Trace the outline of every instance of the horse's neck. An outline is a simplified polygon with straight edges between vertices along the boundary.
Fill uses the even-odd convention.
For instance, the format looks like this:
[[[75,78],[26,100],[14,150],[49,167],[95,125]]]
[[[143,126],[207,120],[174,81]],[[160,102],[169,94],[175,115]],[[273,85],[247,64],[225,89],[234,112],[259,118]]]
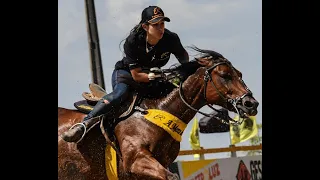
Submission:
[[[153,100],[145,100],[143,103],[145,108],[154,108],[163,110],[168,112],[174,115],[185,122],[187,124],[190,122],[197,112],[189,108],[182,100],[179,94],[179,88],[176,88],[170,93],[165,97],[155,101]],[[200,78],[202,76],[197,73],[190,76],[183,84],[182,89],[183,91],[181,92],[184,97],[185,101],[195,109],[199,109],[205,105],[205,101],[203,98],[203,85],[204,81]]]

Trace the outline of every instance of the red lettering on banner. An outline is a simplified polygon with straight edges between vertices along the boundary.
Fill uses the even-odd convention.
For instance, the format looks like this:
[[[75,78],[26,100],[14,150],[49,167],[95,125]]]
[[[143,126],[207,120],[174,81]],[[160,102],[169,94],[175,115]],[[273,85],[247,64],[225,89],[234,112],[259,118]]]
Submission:
[[[221,175],[220,174],[219,165],[217,164],[219,163],[215,164],[209,167],[209,180],[211,180],[217,176]]]
[[[204,176],[202,172],[198,174],[193,178],[190,180],[204,180]]]
[[[251,180],[251,175],[246,166],[242,160],[241,159],[239,164],[238,171],[238,172],[236,176],[237,180]]]

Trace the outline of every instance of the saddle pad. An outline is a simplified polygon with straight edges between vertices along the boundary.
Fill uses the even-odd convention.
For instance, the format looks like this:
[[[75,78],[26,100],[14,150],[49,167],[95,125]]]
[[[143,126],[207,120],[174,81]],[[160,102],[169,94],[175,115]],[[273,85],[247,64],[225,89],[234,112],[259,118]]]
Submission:
[[[76,108],[78,110],[83,113],[87,113],[86,114],[93,110],[93,107],[95,106],[88,104],[89,103],[85,100],[80,100],[82,101],[78,101],[74,103],[74,105]]]
[[[109,180],[118,180],[117,169],[117,157],[116,152],[108,143],[105,150],[105,162],[106,172],[108,179]]]

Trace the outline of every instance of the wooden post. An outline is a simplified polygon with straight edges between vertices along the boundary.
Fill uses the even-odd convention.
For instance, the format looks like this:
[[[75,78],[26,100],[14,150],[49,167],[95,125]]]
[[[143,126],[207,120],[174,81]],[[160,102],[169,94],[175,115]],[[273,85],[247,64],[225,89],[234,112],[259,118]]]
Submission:
[[[199,160],[205,160],[204,154],[200,154],[200,156]],[[200,146],[201,150],[205,149],[202,147],[201,147]]]
[[[104,89],[105,89],[103,70],[102,66],[100,48],[99,43],[98,30],[97,26],[95,9],[94,0],[85,0],[85,7],[86,11],[87,23],[88,41],[90,49],[90,61],[92,76],[93,83],[97,84]]]
[[[236,151],[235,150],[231,150],[231,157],[237,157]],[[234,148],[236,146],[234,145],[229,145],[230,148]]]

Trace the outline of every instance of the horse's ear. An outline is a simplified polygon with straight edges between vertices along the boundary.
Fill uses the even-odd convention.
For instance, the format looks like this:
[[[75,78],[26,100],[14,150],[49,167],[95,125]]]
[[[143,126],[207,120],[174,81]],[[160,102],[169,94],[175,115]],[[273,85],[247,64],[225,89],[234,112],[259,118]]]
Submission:
[[[203,58],[208,62],[206,66],[209,67],[213,66],[214,63],[213,56],[210,56]]]
[[[209,57],[205,57],[204,59],[209,60],[213,59],[213,56],[207,56]]]
[[[206,67],[211,66],[213,65],[212,56],[210,56],[206,57],[196,58],[196,60],[198,63],[199,64]]]

